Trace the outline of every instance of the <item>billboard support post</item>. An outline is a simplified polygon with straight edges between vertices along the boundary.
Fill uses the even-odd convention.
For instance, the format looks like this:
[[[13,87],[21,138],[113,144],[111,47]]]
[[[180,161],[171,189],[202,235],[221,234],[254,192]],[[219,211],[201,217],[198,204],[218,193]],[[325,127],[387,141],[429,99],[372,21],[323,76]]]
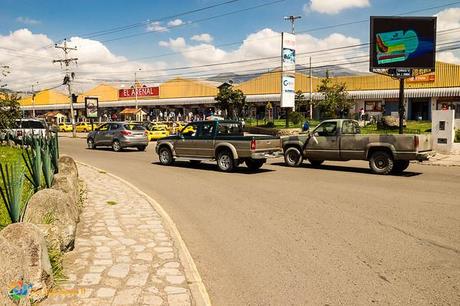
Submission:
[[[405,110],[404,101],[404,94],[405,78],[402,78],[402,76],[399,80],[399,134],[403,134],[404,131],[403,126]]]

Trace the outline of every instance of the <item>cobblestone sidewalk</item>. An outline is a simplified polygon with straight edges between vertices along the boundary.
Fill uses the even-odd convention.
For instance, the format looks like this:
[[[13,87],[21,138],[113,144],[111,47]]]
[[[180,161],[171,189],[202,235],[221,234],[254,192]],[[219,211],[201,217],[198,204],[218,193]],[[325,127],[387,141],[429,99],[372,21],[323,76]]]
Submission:
[[[170,234],[165,228],[160,216],[143,196],[113,177],[86,166],[79,166],[80,177],[87,182],[87,198],[77,230],[75,249],[64,256],[64,269],[68,280],[59,286],[42,305],[189,305],[193,303],[182,265]]]

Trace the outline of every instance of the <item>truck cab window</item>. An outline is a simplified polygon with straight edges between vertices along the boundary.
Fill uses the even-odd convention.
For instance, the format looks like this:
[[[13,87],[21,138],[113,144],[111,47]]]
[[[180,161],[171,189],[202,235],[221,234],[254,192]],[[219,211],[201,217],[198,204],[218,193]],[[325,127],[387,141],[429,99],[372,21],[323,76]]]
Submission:
[[[214,127],[214,123],[204,123],[202,126],[201,132],[200,135],[202,137],[212,137],[213,135]]]
[[[335,122],[325,122],[319,126],[315,131],[318,135],[319,136],[325,137],[336,136],[337,134],[337,123]]]
[[[342,125],[342,134],[352,134],[352,135],[356,134],[360,134],[360,130],[359,126],[357,122],[350,120],[346,120],[348,121],[344,121]]]

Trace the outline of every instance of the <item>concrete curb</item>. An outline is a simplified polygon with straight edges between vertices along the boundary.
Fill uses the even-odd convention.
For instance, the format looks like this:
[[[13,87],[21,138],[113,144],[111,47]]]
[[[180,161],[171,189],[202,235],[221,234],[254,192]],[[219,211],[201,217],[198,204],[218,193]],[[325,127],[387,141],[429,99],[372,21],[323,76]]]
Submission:
[[[144,197],[150,204],[160,215],[163,219],[166,227],[170,230],[171,234],[178,245],[177,246],[179,253],[179,257],[183,265],[186,276],[195,305],[204,306],[212,306],[211,302],[205,286],[195,264],[193,259],[174,222],[160,204],[138,188],[129,182],[119,177],[104,170],[88,164],[79,161],[75,161],[79,164],[93,169],[98,171],[102,171],[107,175],[109,175],[114,178],[121,181]]]

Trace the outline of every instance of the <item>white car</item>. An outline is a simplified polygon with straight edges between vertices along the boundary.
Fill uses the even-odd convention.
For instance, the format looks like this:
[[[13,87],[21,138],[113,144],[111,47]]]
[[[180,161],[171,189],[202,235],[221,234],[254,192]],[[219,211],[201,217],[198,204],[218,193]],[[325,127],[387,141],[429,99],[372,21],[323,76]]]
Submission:
[[[48,132],[48,128],[46,122],[42,120],[34,119],[19,119],[15,121],[15,126],[7,131],[9,134],[18,139],[22,139],[25,136],[41,136],[45,137]]]

